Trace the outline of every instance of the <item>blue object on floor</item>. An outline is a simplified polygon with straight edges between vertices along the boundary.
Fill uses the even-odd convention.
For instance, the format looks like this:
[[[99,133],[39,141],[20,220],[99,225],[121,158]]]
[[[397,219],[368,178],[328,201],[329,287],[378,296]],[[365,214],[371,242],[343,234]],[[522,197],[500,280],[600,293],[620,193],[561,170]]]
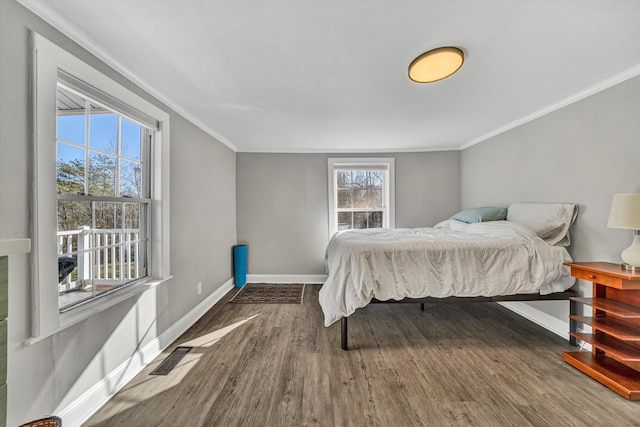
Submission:
[[[246,281],[247,247],[246,245],[237,245],[233,247],[234,267],[234,282],[236,287],[240,288],[245,285]]]

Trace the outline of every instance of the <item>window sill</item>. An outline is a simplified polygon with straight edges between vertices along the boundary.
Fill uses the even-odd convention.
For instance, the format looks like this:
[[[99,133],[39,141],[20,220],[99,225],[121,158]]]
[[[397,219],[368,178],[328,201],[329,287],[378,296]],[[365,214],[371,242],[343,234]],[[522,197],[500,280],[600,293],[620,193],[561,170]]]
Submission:
[[[31,240],[29,239],[0,238],[0,256],[6,256],[27,253],[31,252]]]
[[[24,343],[27,346],[33,345],[74,325],[92,317],[124,301],[135,297],[143,293],[148,290],[158,286],[171,279],[173,276],[169,276],[161,279],[150,279],[141,283],[130,286],[125,289],[105,296],[98,299],[79,306],[64,313],[60,313],[59,318],[60,325],[58,328],[41,335],[28,338]]]

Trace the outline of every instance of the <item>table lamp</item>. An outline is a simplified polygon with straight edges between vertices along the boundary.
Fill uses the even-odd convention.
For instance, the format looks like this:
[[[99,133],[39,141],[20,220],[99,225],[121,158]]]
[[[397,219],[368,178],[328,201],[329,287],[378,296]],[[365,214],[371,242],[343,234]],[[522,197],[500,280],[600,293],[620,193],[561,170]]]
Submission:
[[[614,194],[608,221],[607,227],[614,228],[635,230],[633,241],[630,247],[626,249],[620,254],[623,261],[622,267],[628,270],[636,270],[640,271],[640,193],[633,193],[629,194]]]

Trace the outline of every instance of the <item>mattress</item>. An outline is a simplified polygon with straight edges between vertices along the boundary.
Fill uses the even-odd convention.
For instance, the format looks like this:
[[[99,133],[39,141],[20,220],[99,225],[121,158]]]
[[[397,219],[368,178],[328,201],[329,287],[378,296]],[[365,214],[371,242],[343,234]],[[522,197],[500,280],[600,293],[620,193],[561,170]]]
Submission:
[[[575,283],[569,268],[562,264],[572,259],[565,248],[548,244],[527,227],[505,220],[471,224],[460,230],[445,228],[385,229],[350,230],[335,234],[329,242],[325,257],[328,276],[319,293],[319,301],[324,313],[324,325],[328,326],[343,317],[349,316],[357,309],[365,306],[374,298],[381,300],[400,300],[405,298],[494,296],[533,293],[547,294],[566,290]]]

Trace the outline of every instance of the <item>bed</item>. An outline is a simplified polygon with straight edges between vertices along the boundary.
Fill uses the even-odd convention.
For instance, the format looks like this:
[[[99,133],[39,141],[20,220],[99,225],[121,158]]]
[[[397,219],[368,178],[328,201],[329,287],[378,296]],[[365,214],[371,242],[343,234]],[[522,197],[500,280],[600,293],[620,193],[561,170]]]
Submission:
[[[571,288],[575,281],[564,263],[572,260],[566,248],[570,243],[569,229],[577,217],[577,205],[571,204],[516,203],[506,208],[481,208],[463,211],[431,228],[350,230],[336,233],[329,242],[325,257],[328,276],[319,293],[319,301],[323,311],[325,327],[342,320],[342,348],[347,350],[347,317],[372,302],[418,302],[449,301],[453,298],[464,301],[497,301],[547,299],[565,299],[574,294]]]

